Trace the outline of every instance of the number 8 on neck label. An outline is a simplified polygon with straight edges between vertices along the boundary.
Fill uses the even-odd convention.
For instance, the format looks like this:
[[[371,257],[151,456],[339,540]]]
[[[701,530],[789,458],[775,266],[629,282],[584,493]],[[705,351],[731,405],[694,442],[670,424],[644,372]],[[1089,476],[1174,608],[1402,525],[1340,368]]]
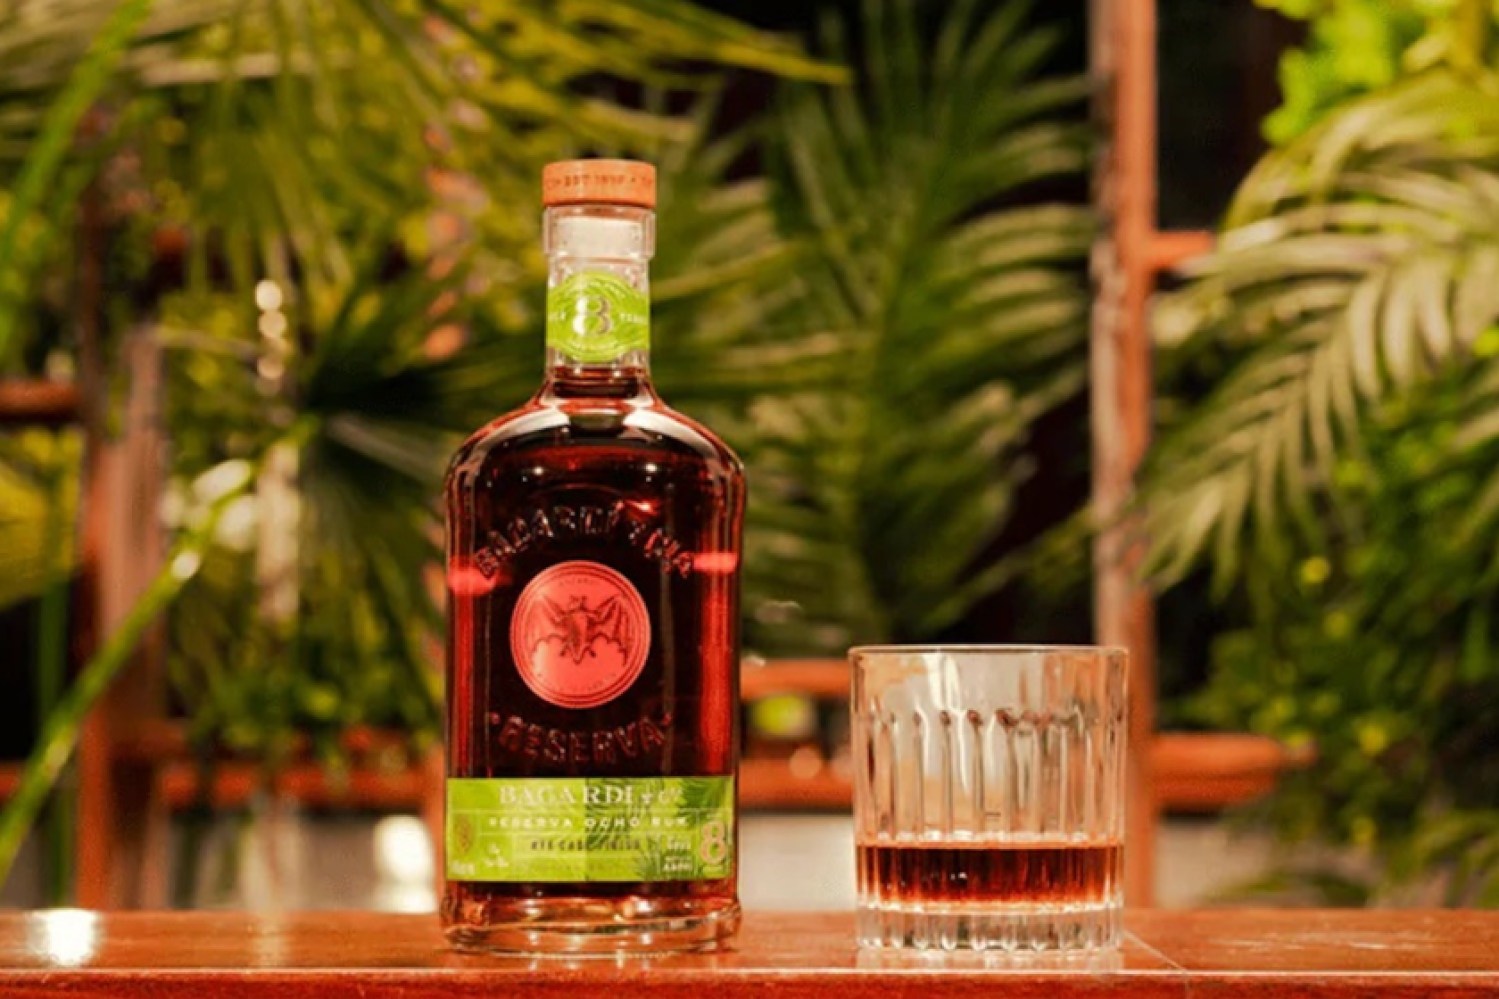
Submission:
[[[595,364],[613,361],[630,352],[649,350],[649,295],[617,276],[602,272],[585,272],[570,276],[548,290],[546,345],[577,362]]]

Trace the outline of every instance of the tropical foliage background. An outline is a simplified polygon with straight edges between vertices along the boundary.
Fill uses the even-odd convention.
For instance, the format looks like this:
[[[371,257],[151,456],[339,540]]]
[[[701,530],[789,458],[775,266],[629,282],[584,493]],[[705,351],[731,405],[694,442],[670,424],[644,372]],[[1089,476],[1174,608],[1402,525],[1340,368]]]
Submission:
[[[1147,487],[1158,572],[1166,584],[1205,564],[1235,622],[1216,637],[1210,682],[1182,711],[1213,726],[1250,728],[1317,749],[1316,766],[1290,778],[1262,814],[1287,839],[1352,847],[1329,864],[1298,861],[1257,887],[1356,903],[1413,897],[1434,890],[1448,903],[1499,904],[1499,769],[1492,745],[1499,680],[1493,643],[1499,520],[1494,359],[1499,353],[1499,121],[1495,120],[1494,11],[1488,3],[1340,3],[1276,4],[1311,23],[1309,47],[1288,54],[1282,67],[1287,102],[1266,124],[1276,145],[1245,181],[1228,213],[1219,250],[1191,268],[1188,285],[1163,303],[1156,323],[1166,367],[1178,390]]]
[[[276,764],[304,734],[329,758],[350,726],[375,724],[431,739],[438,711],[435,500],[445,457],[460,435],[528,396],[539,378],[542,283],[536,179],[543,162],[583,152],[648,156],[661,168],[660,253],[653,269],[657,379],[669,400],[723,430],[754,476],[746,592],[750,648],[767,654],[840,652],[853,639],[931,638],[1023,568],[992,555],[1028,466],[1023,453],[1033,421],[1082,389],[1089,211],[1052,194],[1079,191],[1088,163],[1084,80],[1047,77],[1058,34],[1033,27],[1027,3],[956,3],[939,16],[913,0],[865,3],[851,18],[829,18],[811,53],[680,0],[417,2],[34,0],[0,14],[0,373],[65,377],[77,366],[82,324],[102,329],[110,414],[127,388],[124,339],[147,337],[164,349],[167,469],[161,515],[177,546],[136,625],[164,612],[171,695],[199,754],[230,752]],[[78,491],[77,442],[38,434],[8,440],[1,465],[6,601],[47,593],[35,660],[45,724],[26,787],[0,819],[0,870],[64,767],[88,703],[122,666],[139,629],[104,650],[64,692],[69,506]],[[774,101],[762,116],[725,127],[717,98],[727,69],[775,76]],[[102,269],[104,294],[91,295],[80,261]]]

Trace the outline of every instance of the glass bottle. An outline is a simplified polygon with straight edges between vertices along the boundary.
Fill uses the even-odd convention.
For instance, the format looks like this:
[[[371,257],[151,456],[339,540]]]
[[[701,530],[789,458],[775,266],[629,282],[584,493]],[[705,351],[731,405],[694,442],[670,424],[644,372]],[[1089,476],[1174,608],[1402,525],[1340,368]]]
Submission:
[[[544,171],[545,241],[550,262],[545,379],[532,400],[474,433],[452,460],[446,487],[448,616],[446,882],[441,914],[449,941],[460,948],[536,952],[652,951],[711,947],[738,927],[735,785],[738,731],[739,589],[744,484],[741,462],[713,433],[663,404],[650,377],[648,263],[654,248],[654,170],[647,164],[613,159],[554,163]]]

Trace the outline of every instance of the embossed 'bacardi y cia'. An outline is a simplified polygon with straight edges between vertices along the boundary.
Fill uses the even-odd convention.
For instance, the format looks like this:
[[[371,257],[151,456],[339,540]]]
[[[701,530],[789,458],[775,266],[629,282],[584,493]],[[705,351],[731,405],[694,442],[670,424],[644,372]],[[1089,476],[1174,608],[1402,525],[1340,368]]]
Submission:
[[[448,691],[444,923],[449,940],[463,948],[527,951],[628,951],[709,947],[737,928],[735,774],[737,751],[740,553],[744,489],[741,463],[710,431],[662,404],[650,378],[648,264],[654,245],[655,175],[650,165],[613,159],[555,163],[544,171],[545,237],[550,264],[544,382],[530,402],[477,431],[455,455],[447,482]]]

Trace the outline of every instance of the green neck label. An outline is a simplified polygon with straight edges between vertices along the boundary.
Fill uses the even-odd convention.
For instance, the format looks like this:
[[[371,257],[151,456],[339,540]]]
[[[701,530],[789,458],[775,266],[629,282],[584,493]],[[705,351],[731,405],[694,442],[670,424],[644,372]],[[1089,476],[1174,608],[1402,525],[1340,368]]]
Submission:
[[[609,273],[589,271],[572,275],[548,290],[546,345],[579,363],[593,364],[610,362],[629,352],[649,350],[649,296],[619,277]]]

